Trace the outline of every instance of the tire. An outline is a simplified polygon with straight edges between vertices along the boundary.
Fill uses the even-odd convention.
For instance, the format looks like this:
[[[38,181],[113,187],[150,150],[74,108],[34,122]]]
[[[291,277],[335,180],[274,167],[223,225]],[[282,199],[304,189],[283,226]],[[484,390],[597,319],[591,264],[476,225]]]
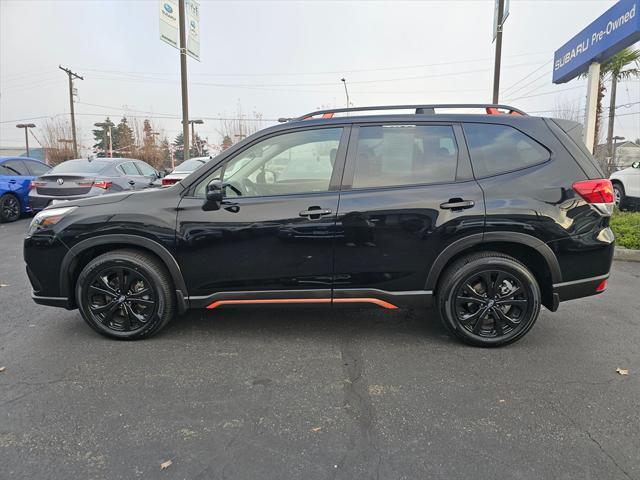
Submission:
[[[519,261],[507,255],[497,252],[480,252],[468,255],[456,261],[447,269],[438,285],[437,304],[441,318],[446,328],[457,338],[470,345],[485,347],[498,347],[514,342],[523,337],[533,326],[538,318],[541,306],[541,293],[534,275]]]
[[[163,264],[151,255],[133,250],[117,250],[100,255],[88,263],[81,272],[76,283],[76,300],[83,319],[97,332],[108,337],[123,340],[134,340],[149,337],[161,330],[174,317],[175,307],[174,289],[171,278]]]
[[[614,193],[615,205],[619,209],[623,209],[626,205],[626,200],[625,191],[623,185],[618,183],[614,183],[613,186]]]
[[[13,193],[8,193],[0,197],[0,223],[4,223],[16,221],[20,218],[21,209],[21,205],[19,200]]]

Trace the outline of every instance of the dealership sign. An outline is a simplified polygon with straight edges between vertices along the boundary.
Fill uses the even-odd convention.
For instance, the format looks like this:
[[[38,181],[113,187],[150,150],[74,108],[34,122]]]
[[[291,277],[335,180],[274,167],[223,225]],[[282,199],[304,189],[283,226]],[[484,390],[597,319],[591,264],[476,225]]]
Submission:
[[[159,0],[160,36],[161,40],[174,47],[179,49],[179,5],[177,0]],[[200,7],[198,0],[185,0],[185,7],[186,11],[185,24],[187,31],[187,44],[186,53],[193,58],[200,61],[200,17],[199,13]]]
[[[553,70],[553,83],[564,83],[587,71],[590,63],[595,62],[602,63],[623,49],[640,40],[640,0],[621,0],[555,52]]]

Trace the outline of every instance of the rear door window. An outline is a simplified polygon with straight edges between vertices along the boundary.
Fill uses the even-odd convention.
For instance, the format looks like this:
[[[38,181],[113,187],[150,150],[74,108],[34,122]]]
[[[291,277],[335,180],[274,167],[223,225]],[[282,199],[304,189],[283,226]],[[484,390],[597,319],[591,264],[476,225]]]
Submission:
[[[24,164],[22,160],[8,160],[3,163],[5,167],[14,172],[14,175],[21,176],[31,176],[28,170]]]
[[[549,151],[530,137],[512,127],[505,125],[468,123],[463,126],[469,149],[471,160],[476,177],[484,177],[517,170],[541,163],[550,159]]]
[[[352,188],[364,188],[454,182],[456,177],[458,157],[458,148],[452,125],[401,125],[391,124],[376,126],[361,126],[359,130],[355,155],[355,164]]]

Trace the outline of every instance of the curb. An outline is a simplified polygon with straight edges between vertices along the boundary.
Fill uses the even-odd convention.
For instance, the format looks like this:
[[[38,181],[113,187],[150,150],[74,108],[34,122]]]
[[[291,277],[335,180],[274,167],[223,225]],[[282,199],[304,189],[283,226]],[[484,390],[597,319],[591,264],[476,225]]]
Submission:
[[[640,262],[640,250],[636,250],[619,247],[615,247],[614,252],[614,260],[621,261]]]

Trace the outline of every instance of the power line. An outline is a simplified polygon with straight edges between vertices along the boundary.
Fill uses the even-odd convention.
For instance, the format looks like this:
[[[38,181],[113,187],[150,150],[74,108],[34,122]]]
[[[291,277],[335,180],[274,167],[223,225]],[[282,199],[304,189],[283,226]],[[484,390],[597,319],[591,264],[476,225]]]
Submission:
[[[528,78],[532,75],[536,73],[543,68],[547,66],[550,61],[549,59],[549,61],[545,61],[544,63],[534,70],[522,78],[503,90],[503,93],[505,93],[509,90],[516,86],[520,83]]]

